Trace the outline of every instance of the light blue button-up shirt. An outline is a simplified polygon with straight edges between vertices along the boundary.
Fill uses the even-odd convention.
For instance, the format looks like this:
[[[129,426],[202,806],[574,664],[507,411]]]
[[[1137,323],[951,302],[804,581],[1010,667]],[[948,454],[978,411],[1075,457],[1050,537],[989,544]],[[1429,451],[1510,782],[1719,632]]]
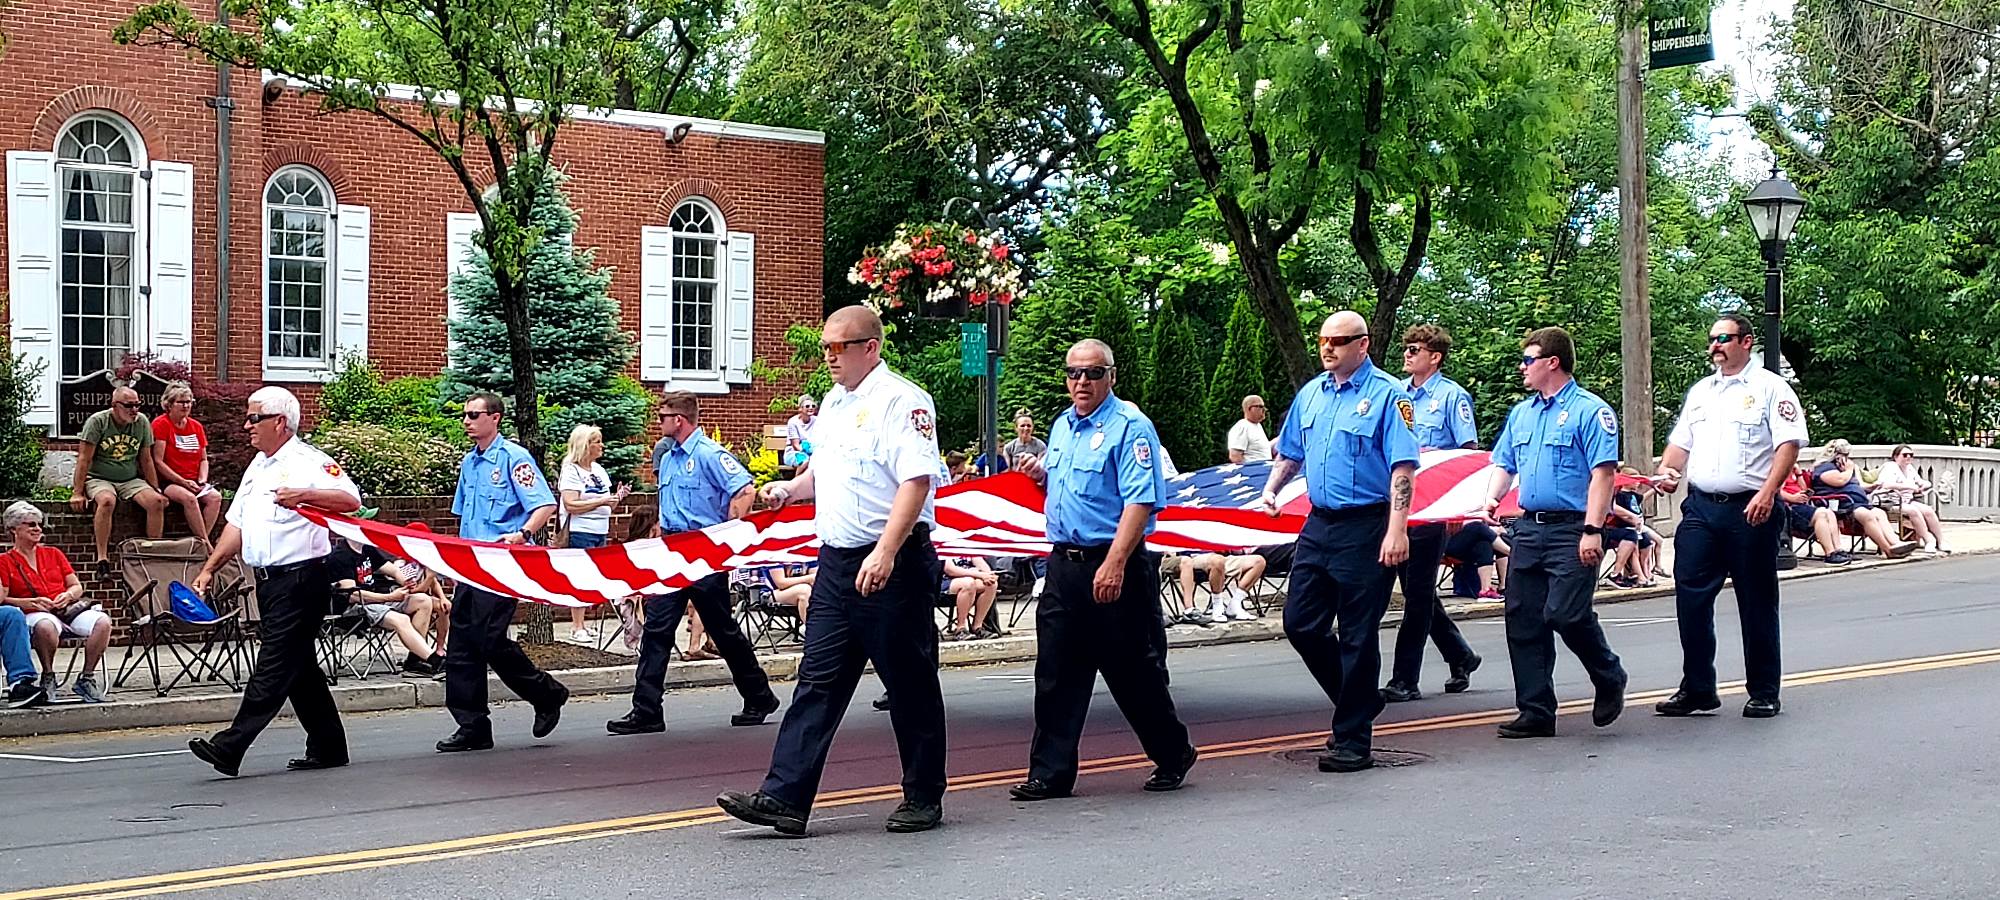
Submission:
[[[697,427],[683,443],[670,443],[661,457],[657,474],[661,488],[659,496],[659,521],[663,533],[683,532],[715,525],[728,519],[730,500],[754,480],[734,456]]]
[[[1495,442],[1491,462],[1508,472],[1519,476],[1519,503],[1525,511],[1586,511],[1591,473],[1598,466],[1615,466],[1619,457],[1618,420],[1608,403],[1572,381],[1551,397],[1532,396],[1515,405]]]
[[[1154,424],[1134,406],[1111,394],[1090,416],[1079,416],[1073,406],[1052,423],[1045,462],[1047,493],[1045,508],[1048,538],[1051,542],[1089,546],[1112,543],[1125,506],[1137,504],[1153,506],[1145,532],[1151,534],[1158,508],[1168,497],[1159,459],[1159,442]]]
[[[1295,397],[1275,448],[1276,456],[1301,461],[1313,506],[1333,510],[1388,502],[1391,472],[1397,465],[1418,462],[1419,446],[1411,426],[1415,406],[1397,381],[1366,360],[1343,385],[1327,372],[1302,387]]]
[[[503,436],[497,436],[484,452],[475,447],[463,458],[452,510],[459,518],[459,536],[474,540],[493,541],[524,528],[534,510],[554,505],[555,499],[535,460],[525,448]]]
[[[1414,403],[1413,428],[1419,447],[1429,449],[1457,449],[1477,441],[1473,404],[1469,392],[1441,373],[1435,373],[1421,385],[1414,385],[1411,379],[1405,379],[1402,384]]]

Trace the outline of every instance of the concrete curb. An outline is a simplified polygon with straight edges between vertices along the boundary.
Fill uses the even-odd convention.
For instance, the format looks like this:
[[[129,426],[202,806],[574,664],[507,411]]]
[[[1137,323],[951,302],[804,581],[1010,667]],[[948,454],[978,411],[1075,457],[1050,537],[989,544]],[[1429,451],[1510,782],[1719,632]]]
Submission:
[[[64,704],[28,710],[0,712],[0,738],[223,723],[234,717],[239,701],[238,694],[211,694],[87,704]],[[332,691],[342,712],[361,712],[443,706],[444,684],[426,679],[338,684]],[[1269,614],[1261,619],[1206,627],[1174,626],[1168,629],[1169,647],[1211,646],[1283,639],[1282,618]],[[985,641],[945,643],[940,647],[941,665],[954,668],[1033,661],[1037,644],[1032,635],[1018,635]],[[629,692],[636,667],[623,665],[552,672],[577,696]],[[731,681],[726,664],[718,659],[670,664],[666,680],[669,689],[728,685]],[[1925,561],[1873,559],[1839,567],[1816,565],[1779,573],[1781,582]],[[760,656],[764,669],[775,682],[794,678],[801,654],[790,652]],[[1673,595],[1671,586],[1599,593],[1599,606]],[[1454,621],[1502,615],[1503,603],[1489,601],[1446,606]],[[489,696],[500,700],[515,697],[498,679],[489,677]],[[1400,612],[1392,609],[1381,627],[1389,629],[1401,624]],[[1957,552],[1953,558],[1999,554],[1997,549]]]

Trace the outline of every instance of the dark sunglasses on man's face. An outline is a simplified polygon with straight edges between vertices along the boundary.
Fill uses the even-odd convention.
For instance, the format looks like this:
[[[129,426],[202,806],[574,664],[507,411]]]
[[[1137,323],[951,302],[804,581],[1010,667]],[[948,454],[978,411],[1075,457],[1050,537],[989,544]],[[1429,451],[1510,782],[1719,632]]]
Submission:
[[[1429,350],[1430,348],[1421,344],[1408,344],[1403,349],[1404,356],[1415,355]]]
[[[138,402],[124,402],[115,402],[114,405],[119,408],[131,410],[138,410],[142,405]]]
[[[282,413],[261,413],[257,414],[246,414],[245,421],[246,426],[253,427],[260,424],[265,421],[282,417]]]
[[[1531,367],[1541,360],[1549,358],[1532,355],[1525,355],[1521,356],[1520,367]]]
[[[466,420],[474,420],[487,415],[498,415],[497,411],[487,410],[467,410],[462,413],[462,418]]]
[[[1340,347],[1365,339],[1369,336],[1365,333],[1350,335],[1319,335],[1318,341],[1321,348]]]
[[[1719,345],[1731,343],[1743,337],[1742,334],[1728,334],[1710,335],[1709,342],[1710,345]]]
[[[1101,381],[1111,372],[1113,367],[1107,366],[1089,366],[1087,367],[1066,367],[1064,371],[1067,380],[1078,380]]]

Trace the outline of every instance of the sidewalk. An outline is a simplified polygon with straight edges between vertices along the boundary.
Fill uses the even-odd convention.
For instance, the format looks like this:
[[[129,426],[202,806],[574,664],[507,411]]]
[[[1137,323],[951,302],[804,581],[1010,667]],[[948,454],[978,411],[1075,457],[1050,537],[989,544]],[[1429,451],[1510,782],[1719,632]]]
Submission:
[[[111,702],[100,704],[71,703],[20,711],[0,711],[0,738],[93,731],[227,722],[236,710],[239,694],[218,686],[180,687],[168,698],[159,698],[134,675],[126,688],[111,692]],[[332,690],[342,711],[357,712],[443,706],[442,683],[378,675],[362,681],[344,677]],[[993,640],[943,643],[940,648],[941,664],[950,668],[1029,661],[1035,657],[1034,616],[1029,610],[1009,634]],[[1207,626],[1178,625],[1168,628],[1169,647],[1206,646],[1283,638],[1281,613],[1271,607],[1261,619]],[[632,664],[553,672],[576,695],[629,692],[633,677]],[[1950,539],[1956,556],[2000,553],[2000,523],[1950,523]],[[669,689],[730,684],[724,662],[714,660],[672,663],[667,676]],[[1891,561],[1869,552],[1847,566],[1830,566],[1817,560],[1801,560],[1797,569],[1780,573],[1781,580],[1818,577],[1885,566],[1925,564],[1929,560],[1911,559]],[[1672,595],[1671,582],[1653,588],[1601,589],[1596,594],[1599,605]],[[776,681],[792,678],[800,658],[796,651],[762,654],[765,671]],[[1503,606],[1497,600],[1446,604],[1454,620],[1498,616]],[[114,673],[130,649],[115,646],[107,654],[106,667]],[[511,698],[511,693],[495,679],[489,678],[489,693],[496,698]],[[1399,598],[1382,624],[1393,629],[1401,620]],[[59,668],[68,663],[67,649],[57,656]]]

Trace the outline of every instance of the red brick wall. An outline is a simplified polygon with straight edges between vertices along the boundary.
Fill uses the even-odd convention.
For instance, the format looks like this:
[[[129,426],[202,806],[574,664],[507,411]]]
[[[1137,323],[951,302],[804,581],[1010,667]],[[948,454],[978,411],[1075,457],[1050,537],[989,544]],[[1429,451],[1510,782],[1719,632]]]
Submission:
[[[234,75],[230,355],[230,380],[255,381],[261,376],[261,192],[269,173],[288,163],[312,164],[332,181],[338,202],[371,207],[370,353],[390,375],[435,374],[443,366],[446,214],[472,207],[448,169],[408,136],[365,114],[320,114],[316,98],[289,90],[267,105],[256,73]],[[598,248],[598,263],[615,269],[611,291],[621,303],[628,332],[638,333],[640,228],[665,223],[675,201],[697,193],[716,201],[729,229],[757,235],[755,356],[780,364],[789,360],[781,335],[788,324],[819,319],[823,220],[823,147],[815,144],[695,133],[670,146],[657,129],[586,120],[570,123],[554,153],[581,216],[577,246]],[[206,376],[216,373],[215,246],[216,113],[203,101],[215,93],[215,69],[168,49],[115,46],[109,32],[139,4],[128,0],[80,8],[47,0],[13,0],[0,6],[0,29],[11,41],[0,61],[0,149],[50,150],[62,125],[76,112],[100,107],[123,115],[141,133],[149,159],[188,162],[197,170],[194,254],[195,368]],[[764,412],[771,398],[792,386],[756,384],[704,399],[705,423],[740,441],[783,417]],[[295,385],[311,412],[317,392],[311,386]],[[4,204],[0,204],[0,243],[6,235]],[[0,266],[0,296],[8,290]]]

